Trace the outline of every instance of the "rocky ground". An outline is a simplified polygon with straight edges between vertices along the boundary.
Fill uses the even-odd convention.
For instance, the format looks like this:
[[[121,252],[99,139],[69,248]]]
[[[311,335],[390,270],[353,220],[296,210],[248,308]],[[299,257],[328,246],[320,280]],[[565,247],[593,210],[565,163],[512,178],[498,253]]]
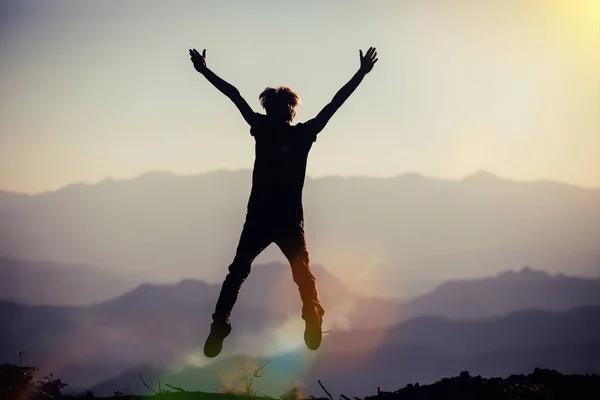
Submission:
[[[577,400],[588,399],[600,399],[600,376],[596,374],[592,375],[565,375],[553,370],[536,369],[532,374],[524,375],[512,375],[506,378],[483,378],[479,376],[472,377],[468,372],[463,372],[457,377],[443,379],[430,385],[410,384],[399,390],[392,392],[381,392],[376,396],[368,397],[363,400],[427,400],[450,399],[470,400],[481,399],[517,399],[521,400],[538,399],[550,400],[567,399]]]

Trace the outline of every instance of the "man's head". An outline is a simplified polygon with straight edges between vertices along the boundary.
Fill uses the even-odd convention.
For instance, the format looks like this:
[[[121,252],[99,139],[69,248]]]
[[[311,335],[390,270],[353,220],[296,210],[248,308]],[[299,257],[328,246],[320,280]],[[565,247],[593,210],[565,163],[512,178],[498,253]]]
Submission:
[[[291,123],[296,114],[296,108],[300,103],[300,98],[297,93],[285,86],[277,88],[268,87],[260,94],[259,99],[261,106],[266,110],[267,115],[286,122]]]

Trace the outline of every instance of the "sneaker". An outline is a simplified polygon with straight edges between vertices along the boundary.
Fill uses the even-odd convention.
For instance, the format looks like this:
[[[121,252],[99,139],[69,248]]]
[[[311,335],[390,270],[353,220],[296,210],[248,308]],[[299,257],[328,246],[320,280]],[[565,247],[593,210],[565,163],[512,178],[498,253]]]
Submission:
[[[213,358],[219,355],[222,349],[223,341],[230,333],[232,329],[230,324],[226,322],[213,322],[210,328],[210,332],[204,346],[204,353],[206,357]]]
[[[321,344],[322,338],[322,317],[315,308],[313,308],[314,312],[310,315],[305,318],[305,326],[304,337],[305,343],[308,348],[312,350],[317,350]]]

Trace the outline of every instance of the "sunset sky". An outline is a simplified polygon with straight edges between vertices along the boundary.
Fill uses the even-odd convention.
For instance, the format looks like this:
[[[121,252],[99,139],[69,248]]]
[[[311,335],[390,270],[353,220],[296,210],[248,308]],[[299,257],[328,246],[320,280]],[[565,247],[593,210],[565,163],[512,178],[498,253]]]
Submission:
[[[257,95],[267,86],[288,85],[303,98],[295,122],[311,119],[359,68],[358,50],[376,45],[380,61],[321,134],[309,157],[308,176],[336,175],[389,176],[410,172],[456,180],[482,169],[515,180],[551,179],[589,187],[600,187],[600,5],[598,0],[512,0],[268,1],[64,1],[0,0],[0,189],[31,193],[52,190],[77,182],[95,183],[108,177],[129,178],[149,171],[164,170],[185,175],[224,169],[252,168],[254,147],[248,127],[233,104],[192,68],[188,48],[207,49],[207,66],[239,89],[253,109],[261,112]]]

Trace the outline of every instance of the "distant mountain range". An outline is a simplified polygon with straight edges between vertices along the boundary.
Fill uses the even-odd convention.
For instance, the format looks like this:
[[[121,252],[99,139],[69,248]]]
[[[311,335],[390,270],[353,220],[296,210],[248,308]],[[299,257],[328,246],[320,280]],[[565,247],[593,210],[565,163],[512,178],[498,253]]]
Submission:
[[[211,316],[221,285],[189,280],[184,280],[174,285],[143,284],[110,300],[87,306],[69,306],[25,305],[7,301],[0,302],[0,319],[8,322],[0,327],[0,360],[13,360],[19,349],[27,348],[28,362],[72,377],[82,383],[135,365],[147,363],[160,365],[192,348],[202,346],[209,327]],[[243,288],[243,295],[232,315],[235,331],[229,339],[232,353],[244,349],[247,337],[257,337],[291,319],[301,324],[300,314],[301,304],[289,267],[278,264],[271,264],[256,267]],[[328,305],[329,321],[333,326],[348,304],[353,304],[357,297],[324,269],[314,266],[314,273],[319,276],[323,302]],[[357,306],[351,318],[360,318],[361,308]],[[260,354],[267,341],[254,351]],[[302,329],[297,332],[297,339],[302,341]]]
[[[381,296],[377,297],[363,295],[352,290],[328,270],[317,264],[313,266],[323,300],[327,303],[335,303],[334,309],[328,316],[332,324],[339,327],[351,327],[350,320],[359,318],[366,326],[381,325],[425,315],[453,318],[483,318],[503,315],[522,309],[562,311],[582,305],[600,305],[600,280],[550,273],[528,267],[515,271],[507,271],[489,278],[446,281],[426,294],[401,302],[392,297]],[[145,296],[159,297],[163,301],[169,302],[172,297],[188,299],[191,303],[212,302],[220,289],[220,283],[184,279],[175,284],[151,284],[140,282],[140,276],[127,276],[88,266],[28,262],[0,257],[0,299],[27,305],[60,306],[78,306],[104,302],[116,298],[112,302],[134,300],[143,305]],[[245,306],[260,308],[272,303],[280,313],[295,312],[300,306],[296,288],[287,265],[276,262],[255,266],[243,289]],[[207,293],[207,297],[198,298],[199,293]],[[373,309],[379,310],[377,314],[371,313]]]
[[[254,369],[270,361],[252,387],[260,393],[277,397],[301,382],[306,394],[321,395],[321,390],[316,382],[321,379],[332,392],[343,392],[358,396],[373,395],[377,386],[392,388],[415,382],[431,383],[445,376],[457,375],[466,369],[475,375],[489,376],[505,376],[531,371],[537,365],[567,373],[598,373],[600,369],[600,307],[584,307],[561,313],[534,311],[516,313],[502,318],[479,321],[453,321],[441,318],[420,318],[405,322],[387,331],[357,331],[339,334],[333,333],[325,339],[321,349],[314,355],[303,349],[268,358],[258,358],[239,356],[222,359],[206,367],[179,367],[173,370],[151,366],[133,368],[119,376],[97,384],[90,389],[98,395],[108,395],[117,390],[138,394],[149,393],[139,379],[139,374],[155,388],[160,381],[191,390],[217,391],[226,387],[241,388],[251,375]],[[372,346],[361,347],[365,342]]]
[[[504,272],[493,277],[474,280],[450,281],[442,284],[429,293],[406,302],[401,305],[399,318],[404,319],[425,315],[441,316],[454,319],[485,318],[492,316],[500,316],[524,309],[556,311],[564,311],[583,305],[600,305],[600,279],[589,279],[567,276],[563,274],[552,275],[546,272],[526,267],[517,272],[513,271]]]
[[[325,265],[354,291],[372,295],[392,296],[405,299],[426,293],[446,280],[483,277],[527,265],[554,273],[559,272],[590,277],[600,277],[600,258],[597,239],[600,235],[600,191],[545,181],[524,183],[502,179],[486,172],[480,172],[461,181],[439,180],[411,174],[388,178],[351,178],[333,177],[307,180],[304,196],[308,244],[313,262]],[[166,173],[151,173],[129,180],[106,180],[94,185],[76,184],[57,191],[30,196],[0,191],[0,255],[16,259],[53,261],[57,263],[94,265],[112,274],[137,275],[138,281],[174,283],[187,277],[218,284],[233,256],[244,218],[251,181],[250,171],[220,172],[181,177]],[[273,246],[257,259],[261,263],[285,260]]]
[[[53,262],[29,262],[0,256],[0,300],[4,300],[33,305],[87,305],[108,300],[132,288],[136,285],[137,278],[123,274],[116,274],[99,268],[83,265],[62,264]]]
[[[291,361],[312,360],[311,373],[342,379],[344,369],[339,365],[329,368],[329,363],[344,360],[346,366],[382,372],[378,363],[395,353],[399,360],[410,359],[412,364],[402,364],[408,377],[420,370],[418,380],[439,378],[434,373],[452,374],[463,362],[494,374],[504,368],[534,368],[528,363],[547,360],[582,370],[596,366],[590,359],[596,350],[594,338],[600,337],[598,328],[600,300],[600,280],[553,275],[528,268],[478,280],[447,282],[425,295],[403,303],[387,298],[369,298],[353,292],[332,274],[318,265],[314,266],[326,312],[324,328],[330,330],[320,351],[296,357],[296,347],[303,349],[299,296],[287,265],[272,263],[255,267],[243,288],[232,317],[234,331],[219,362],[240,353],[250,357],[291,357]],[[27,349],[25,361],[80,385],[89,386],[141,368],[160,371],[166,366],[187,363],[208,363],[200,352],[221,285],[187,279],[173,285],[142,284],[112,299],[88,306],[34,306],[5,301],[0,302],[0,318],[7,323],[0,326],[0,361],[15,361],[19,349]],[[555,348],[551,356],[544,356],[543,348]],[[403,383],[389,377],[390,384],[398,385]],[[357,382],[367,385],[367,379],[357,378]],[[331,375],[333,370],[339,370],[339,375]],[[430,363],[447,367],[439,369]],[[551,367],[537,363],[533,366]]]

